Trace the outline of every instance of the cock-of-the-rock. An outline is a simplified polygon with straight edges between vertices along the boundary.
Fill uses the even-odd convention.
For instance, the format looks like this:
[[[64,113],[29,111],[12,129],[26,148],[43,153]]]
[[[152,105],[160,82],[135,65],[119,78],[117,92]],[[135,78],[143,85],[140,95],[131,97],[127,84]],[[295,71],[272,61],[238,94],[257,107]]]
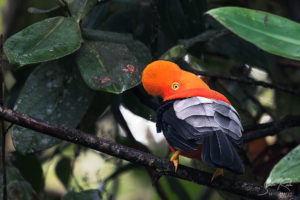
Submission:
[[[142,83],[147,93],[154,96],[159,96],[163,98],[163,102],[157,110],[157,119],[156,124],[158,133],[162,131],[171,149],[174,153],[171,158],[175,168],[176,173],[179,161],[179,155],[195,159],[201,160],[207,165],[216,169],[211,180],[212,182],[216,176],[223,175],[224,168],[241,175],[245,170],[242,162],[234,147],[242,147],[242,133],[243,129],[237,112],[233,107],[225,96],[215,91],[210,89],[204,81],[194,74],[183,70],[175,63],[167,61],[158,60],[147,65],[143,72],[142,79]]]

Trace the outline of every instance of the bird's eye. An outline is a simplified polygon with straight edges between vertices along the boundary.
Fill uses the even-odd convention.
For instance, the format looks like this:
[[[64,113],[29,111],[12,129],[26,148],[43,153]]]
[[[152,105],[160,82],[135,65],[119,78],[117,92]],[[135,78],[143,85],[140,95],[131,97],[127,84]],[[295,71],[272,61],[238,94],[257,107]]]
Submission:
[[[171,87],[172,87],[173,90],[175,90],[179,89],[179,83],[175,82],[173,82]]]

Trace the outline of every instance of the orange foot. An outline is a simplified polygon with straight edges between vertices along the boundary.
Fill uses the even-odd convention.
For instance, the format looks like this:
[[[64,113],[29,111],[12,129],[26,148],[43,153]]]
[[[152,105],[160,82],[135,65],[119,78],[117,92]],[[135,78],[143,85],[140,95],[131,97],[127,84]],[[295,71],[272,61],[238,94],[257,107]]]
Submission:
[[[217,168],[213,175],[211,179],[211,182],[213,182],[215,178],[221,175],[222,177],[224,174],[224,170],[221,168]]]
[[[175,174],[177,172],[179,161],[179,155],[181,152],[177,150],[172,156],[170,160],[171,161],[173,162],[175,169]]]

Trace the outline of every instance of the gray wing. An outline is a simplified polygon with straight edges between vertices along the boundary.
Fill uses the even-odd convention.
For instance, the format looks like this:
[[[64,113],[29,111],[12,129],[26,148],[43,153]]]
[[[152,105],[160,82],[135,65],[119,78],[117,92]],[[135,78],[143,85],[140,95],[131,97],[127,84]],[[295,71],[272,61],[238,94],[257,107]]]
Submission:
[[[242,146],[242,132],[243,130],[238,113],[231,105],[225,102],[217,100],[210,99],[203,97],[193,97],[180,100],[176,100],[173,105],[173,108],[177,117],[178,118],[186,122],[197,130],[192,133],[192,136],[195,138],[199,137],[197,143],[202,144],[203,136],[206,136],[212,133],[221,132],[227,135],[233,143],[238,146]]]

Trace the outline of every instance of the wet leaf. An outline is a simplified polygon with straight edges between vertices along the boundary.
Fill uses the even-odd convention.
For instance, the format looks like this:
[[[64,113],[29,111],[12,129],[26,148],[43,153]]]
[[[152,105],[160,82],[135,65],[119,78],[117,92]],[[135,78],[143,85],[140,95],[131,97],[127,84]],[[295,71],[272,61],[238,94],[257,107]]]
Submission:
[[[60,58],[72,53],[77,50],[80,46],[82,40],[79,26],[72,18],[58,17],[50,18],[41,21],[36,23],[28,27],[8,38],[4,45],[4,51],[8,59],[11,64],[16,64],[22,66],[29,64],[48,61]]]
[[[151,60],[151,54],[148,48],[141,42],[137,40],[134,40],[131,34],[112,32],[108,31],[104,31],[88,29],[84,29],[83,32],[85,38],[90,41],[99,41],[110,42],[114,43],[125,44],[130,51],[137,59],[140,63],[143,66],[147,65]]]
[[[300,167],[300,145],[299,145],[295,148],[280,160],[274,167],[271,171],[270,174],[265,183],[265,187],[268,187],[279,184],[300,183],[300,173],[299,175]]]
[[[283,17],[269,13],[261,11],[248,9],[244,8],[234,7],[223,7],[210,10],[206,13],[213,17],[227,28],[239,36],[248,41],[254,44],[260,48],[268,52],[285,57],[293,59],[300,60],[300,38],[299,34],[300,28],[300,24]]]
[[[138,61],[136,57],[129,50],[126,45],[122,44],[107,42],[94,42],[87,41],[81,48],[77,57],[77,62],[82,76],[87,85],[91,88],[95,90],[101,90],[109,92],[118,94],[137,85],[141,82],[141,75],[143,67]]]
[[[72,68],[63,66],[57,62],[48,62],[40,65],[30,74],[19,96],[15,105],[14,110],[18,112],[24,113],[39,119],[62,125],[63,124],[75,128],[78,124],[86,112],[93,97],[94,93],[86,87],[81,78],[79,73],[76,68]],[[12,137],[15,148],[22,154],[29,153],[46,149],[60,142],[58,139],[15,125],[12,130]]]
[[[84,200],[82,199],[87,200],[100,200],[102,199],[99,190],[85,190],[87,191],[78,192],[74,192],[72,191],[66,194],[62,199],[63,200]]]

